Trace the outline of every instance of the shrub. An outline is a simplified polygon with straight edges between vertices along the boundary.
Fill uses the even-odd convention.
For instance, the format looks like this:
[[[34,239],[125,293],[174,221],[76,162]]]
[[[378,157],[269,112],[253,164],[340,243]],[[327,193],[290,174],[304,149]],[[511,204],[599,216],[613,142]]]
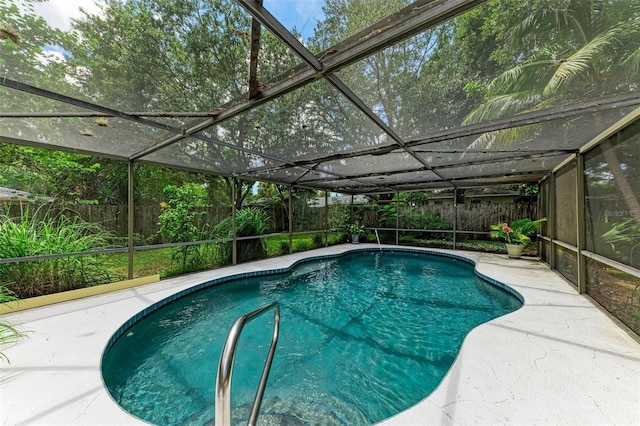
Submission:
[[[324,246],[324,240],[322,235],[320,234],[314,234],[313,237],[313,243],[314,247],[320,247]]]
[[[294,245],[294,252],[306,251],[312,248],[310,243],[308,241],[302,240],[298,240]]]
[[[528,245],[532,242],[530,237],[540,228],[542,222],[547,218],[543,218],[536,221],[526,218],[512,221],[511,224],[506,223],[500,223],[491,225],[491,237],[495,239],[500,239],[509,244]]]
[[[268,232],[269,215],[264,210],[254,207],[241,209],[236,215],[236,233],[237,237],[243,237],[263,235]],[[238,262],[242,262],[264,258],[267,256],[266,243],[261,239],[237,240],[237,258]],[[233,238],[232,221],[232,217],[230,214],[215,227],[215,234],[221,238]],[[232,256],[232,247],[230,242],[220,243],[218,252],[221,260],[226,263],[230,263]]]
[[[346,204],[342,204],[338,203],[330,207],[329,225],[331,229],[336,231],[340,234],[339,238],[340,242],[346,242],[349,236],[350,218],[351,217],[350,210],[350,206]]]
[[[401,212],[399,221],[401,228],[410,229],[439,230],[452,230],[454,225],[441,217],[439,212],[430,212],[428,211],[423,214],[416,208],[408,208]],[[420,238],[424,239],[435,238],[444,238],[447,234],[443,233],[421,232],[418,234]]]
[[[112,247],[113,236],[96,224],[91,224],[76,217],[69,218],[62,214],[50,216],[46,211],[39,220],[40,209],[31,217],[28,208],[21,211],[20,218],[13,219],[7,214],[0,215],[0,258],[15,258],[55,254],[72,253],[104,249]],[[108,269],[108,258],[103,255],[88,255],[0,264],[0,285],[4,285],[19,298],[25,298],[111,282],[112,278]]]
[[[379,206],[377,210],[378,220],[378,227],[389,228],[396,228],[396,206],[389,204],[387,205]]]
[[[285,254],[289,254],[289,241],[281,241],[280,244],[280,253],[284,255]]]
[[[162,211],[158,220],[159,229],[158,233],[164,237],[165,241],[172,242],[190,242],[209,239],[208,225],[202,221],[206,213],[197,210],[205,205],[206,190],[199,184],[188,183],[178,187],[171,185],[164,187],[163,192],[168,199],[162,206]],[[205,257],[210,254],[207,250],[207,245],[186,245],[172,248],[172,254],[173,260],[179,260],[181,269],[190,270],[194,266],[202,264]]]
[[[18,339],[24,335],[10,324],[0,320],[0,346]],[[8,302],[18,300],[14,296],[11,290],[4,286],[0,285],[0,303],[4,304]],[[10,362],[4,353],[0,352],[0,360],[4,359],[5,361]]]

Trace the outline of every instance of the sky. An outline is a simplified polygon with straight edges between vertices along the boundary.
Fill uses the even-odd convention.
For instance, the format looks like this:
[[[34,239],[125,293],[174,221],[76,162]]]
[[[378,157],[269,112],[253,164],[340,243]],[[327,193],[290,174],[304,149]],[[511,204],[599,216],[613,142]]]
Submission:
[[[323,20],[324,16],[322,10],[324,0],[263,0],[263,6],[290,31],[295,27],[302,35],[303,41],[312,35],[317,22]]]
[[[289,30],[296,28],[302,35],[303,41],[311,36],[318,21],[323,19],[322,7],[325,0],[264,0],[263,5],[268,10]],[[51,0],[46,2],[34,4],[36,12],[44,17],[51,26],[67,31],[70,27],[70,19],[81,17],[80,6],[90,13],[96,13],[99,9],[95,2],[90,0]]]

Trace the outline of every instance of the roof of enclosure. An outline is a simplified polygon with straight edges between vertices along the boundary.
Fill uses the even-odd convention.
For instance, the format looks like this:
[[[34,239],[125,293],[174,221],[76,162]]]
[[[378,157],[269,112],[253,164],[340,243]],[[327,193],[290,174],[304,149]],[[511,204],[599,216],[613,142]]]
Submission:
[[[350,193],[370,193],[442,188],[462,188],[538,181],[572,153],[640,105],[640,0],[547,2],[562,5],[562,10],[532,1],[519,21],[515,11],[505,18],[520,22],[509,41],[512,57],[505,59],[502,41],[492,40],[486,17],[498,17],[501,3],[475,0],[362,1],[328,0],[304,22],[292,22],[292,9],[304,4],[310,14],[317,2],[273,0],[148,1],[60,2],[74,20],[56,21],[46,3],[2,0],[0,6],[0,141],[72,151],[223,175]],[[83,13],[72,10],[75,3],[82,4]]]

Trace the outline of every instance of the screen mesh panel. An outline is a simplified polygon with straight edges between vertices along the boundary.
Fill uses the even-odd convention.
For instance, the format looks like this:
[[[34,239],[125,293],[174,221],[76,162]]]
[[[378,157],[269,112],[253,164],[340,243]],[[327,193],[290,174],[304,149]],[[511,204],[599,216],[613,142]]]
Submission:
[[[572,163],[564,168],[557,174],[556,181],[556,208],[559,214],[556,214],[555,223],[555,235],[557,239],[575,246],[577,243],[577,223],[576,200],[577,196],[576,191],[576,171],[575,160]]]
[[[309,173],[307,169],[296,167],[291,167],[268,171],[251,173],[251,176],[258,178],[260,180],[280,182],[290,184],[300,183],[300,179],[307,175]]]
[[[349,158],[320,164],[317,168],[322,171],[331,172],[349,176],[358,175],[377,174],[395,171],[411,170],[425,167],[422,163],[406,153],[392,153],[380,156],[375,156],[371,155]]]
[[[78,150],[101,155],[122,157],[126,158],[154,143],[167,137],[173,133],[114,117],[49,117],[45,118],[18,118],[14,119],[0,118],[0,137],[23,140],[26,144],[33,143],[56,149],[69,150]]]
[[[304,4],[305,11],[294,10],[302,4],[264,1],[264,10],[245,1],[217,0],[180,4],[134,0],[123,2],[83,2],[84,13],[70,3],[65,14],[59,14],[55,2],[5,0],[0,6],[4,24],[0,50],[0,136],[9,142],[83,152],[216,174],[355,193],[475,186],[500,183],[536,182],[578,149],[640,105],[640,79],[633,53],[640,49],[640,6],[633,0],[613,0],[602,5],[604,13],[587,0],[559,4],[546,0],[507,7],[501,1],[471,2],[447,1],[325,2]],[[488,25],[499,17],[509,23],[509,29]],[[289,20],[294,11],[306,20]],[[252,32],[252,23],[259,23],[260,33]],[[547,19],[550,11],[563,19]]]
[[[262,5],[289,30],[306,42],[313,53],[317,54],[328,49],[338,42],[351,37],[364,30],[368,27],[389,16],[395,14],[411,2],[406,0],[385,2],[382,7],[372,7],[365,2],[356,2],[350,5],[351,10],[357,14],[358,19],[348,19],[336,26],[331,20],[327,19],[326,14],[344,14],[347,5],[341,2],[328,2],[324,0],[311,2],[301,2],[294,0],[265,0]],[[291,20],[290,8],[298,9],[302,19],[301,21]],[[406,19],[406,15],[399,14],[386,24],[396,23]],[[359,36],[364,38],[376,29],[372,29],[368,32]]]
[[[248,78],[248,45],[243,33],[250,32],[251,18],[234,0],[186,3],[178,10],[169,3],[151,2],[101,2],[88,0],[81,3],[65,4],[65,11],[61,14],[49,1],[37,6],[31,13],[43,21],[29,25],[24,24],[27,19],[13,21],[10,14],[2,22],[19,30],[21,37],[20,44],[0,43],[0,57],[9,59],[0,63],[0,72],[3,76],[63,94],[125,111],[209,111],[246,91]],[[265,37],[265,44],[272,41],[274,37]],[[45,65],[47,70],[46,77],[41,74]],[[33,49],[41,51],[34,55]],[[81,12],[80,7],[88,13]],[[225,40],[224,46],[219,42]]]
[[[586,227],[586,249],[635,268],[640,268],[640,156],[638,148],[640,144],[640,122],[637,122],[623,131],[589,151],[585,156],[585,205]]]
[[[582,55],[604,54],[604,44],[610,49],[606,56],[614,63],[628,57],[628,51],[613,46],[614,42],[591,27],[589,36],[603,44],[597,47],[590,45],[579,35],[577,23],[560,23],[549,31],[535,31],[531,29],[517,41],[512,40],[514,50],[522,52],[523,57],[513,63],[502,63],[498,56],[504,52],[504,44],[483,36],[485,20],[469,18],[483,16],[500,7],[499,2],[491,1],[479,6],[470,13],[457,17],[380,51],[340,71],[338,75],[381,119],[403,138],[409,138],[462,125],[480,123],[506,116],[549,108],[568,107],[605,97],[620,96],[640,93],[640,74],[631,67],[620,66],[613,71],[611,77],[604,82],[585,69]],[[452,62],[441,62],[440,52],[443,45],[459,42],[464,30],[477,35],[477,39],[463,45],[469,48],[482,49],[475,54],[486,59],[481,66],[465,67],[469,60],[469,52],[462,50],[451,54]],[[633,19],[632,1],[622,0],[613,2],[608,6],[619,11],[627,9],[625,16],[611,14],[608,21],[598,23],[622,31],[628,31],[627,19]],[[557,9],[557,13],[568,19],[579,19],[575,15],[582,13],[598,13],[588,10],[588,2],[573,2],[573,10]],[[544,14],[541,9],[523,7],[516,21],[531,19]],[[547,11],[552,10],[553,5],[546,5]],[[637,47],[637,41],[629,41]]]
[[[382,131],[347,100],[338,91],[325,81],[318,81],[251,110],[224,122],[205,129],[202,133],[240,147],[250,149],[277,157],[302,161],[320,156],[366,147],[376,146],[385,143],[388,139]]]

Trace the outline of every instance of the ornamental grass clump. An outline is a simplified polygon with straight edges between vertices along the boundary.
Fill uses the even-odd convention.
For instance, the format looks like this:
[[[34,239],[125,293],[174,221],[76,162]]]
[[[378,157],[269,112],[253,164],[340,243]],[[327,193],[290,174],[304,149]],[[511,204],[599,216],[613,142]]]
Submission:
[[[113,236],[98,225],[86,222],[75,216],[70,218],[61,213],[54,215],[47,211],[37,210],[32,216],[28,208],[21,211],[19,217],[13,218],[6,212],[0,215],[0,259],[19,258],[53,254],[76,253],[113,247]],[[0,285],[5,286],[18,298],[26,298],[107,283],[113,280],[108,269],[107,257],[103,255],[90,255],[5,263],[0,264]]]
[[[269,231],[269,226],[270,218],[267,212],[257,207],[247,207],[237,212],[236,219],[236,237],[246,237],[263,235]],[[238,262],[242,262],[259,259],[267,257],[267,252],[266,245],[263,239],[237,240],[237,258]],[[216,235],[220,238],[229,239],[233,238],[233,224],[231,216],[228,216],[216,226],[215,231]],[[232,259],[232,246],[230,242],[224,242],[219,244],[219,256],[222,263],[230,263]]]
[[[522,245],[528,245],[531,241],[530,237],[534,235],[546,218],[543,218],[535,221],[526,218],[512,221],[510,224],[506,222],[492,225],[491,228],[491,236],[492,238],[501,240],[507,244]]]
[[[0,321],[0,349],[3,346],[21,338],[25,335],[12,325],[4,321]],[[18,300],[13,296],[13,292],[4,286],[0,285],[0,304],[3,304]],[[5,354],[0,351],[0,360],[10,361]]]

